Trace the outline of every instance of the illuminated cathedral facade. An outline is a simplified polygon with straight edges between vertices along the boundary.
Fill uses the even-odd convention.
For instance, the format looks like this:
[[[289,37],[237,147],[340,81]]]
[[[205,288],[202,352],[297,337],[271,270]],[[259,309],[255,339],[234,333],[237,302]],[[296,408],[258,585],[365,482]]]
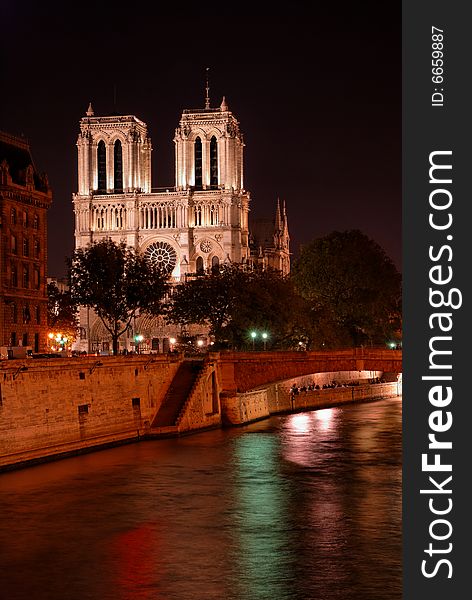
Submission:
[[[174,136],[175,150],[175,187],[153,188],[151,180],[151,159],[152,145],[146,124],[134,115],[95,116],[91,103],[81,122],[78,140],[78,191],[73,197],[75,220],[75,247],[80,248],[104,238],[110,238],[117,243],[123,242],[141,252],[164,268],[175,282],[216,269],[225,264],[257,264],[277,269],[286,275],[290,270],[289,233],[285,204],[277,203],[275,219],[269,221],[269,230],[255,223],[255,235],[249,229],[250,194],[244,187],[244,143],[239,124],[224,99],[218,108],[211,108],[207,92],[205,108],[184,110]],[[177,332],[159,318],[141,318],[127,339],[121,339],[122,348],[133,349],[132,335],[139,330],[144,340],[141,351],[166,351]],[[98,319],[83,308],[80,313],[81,340],[76,344],[77,349],[92,351],[106,351],[108,335]]]

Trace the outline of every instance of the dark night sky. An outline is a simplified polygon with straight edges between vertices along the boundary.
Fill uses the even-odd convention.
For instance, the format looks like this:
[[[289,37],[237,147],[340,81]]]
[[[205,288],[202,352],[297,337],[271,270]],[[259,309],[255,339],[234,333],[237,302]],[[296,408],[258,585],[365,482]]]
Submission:
[[[202,18],[153,14],[142,4],[113,5],[111,10],[84,1],[76,12],[66,2],[55,9],[46,3],[19,3],[7,0],[1,4],[2,35],[0,40],[2,84],[0,107],[0,129],[15,134],[23,134],[29,139],[38,170],[47,172],[55,195],[49,217],[49,274],[64,275],[64,259],[73,249],[73,218],[71,196],[77,185],[76,141],[80,121],[91,99],[97,116],[113,111],[113,84],[117,85],[117,111],[136,115],[148,124],[153,144],[153,187],[174,185],[174,131],[183,108],[203,107],[205,67],[209,65],[212,106],[218,106],[224,94],[245,135],[245,187],[252,193],[252,216],[273,216],[277,195],[286,200],[294,254],[301,244],[333,231],[358,228],[377,241],[401,268],[401,4],[390,7],[366,3],[332,3],[332,8],[318,7],[310,16],[300,10],[297,15],[257,17],[223,15]]]

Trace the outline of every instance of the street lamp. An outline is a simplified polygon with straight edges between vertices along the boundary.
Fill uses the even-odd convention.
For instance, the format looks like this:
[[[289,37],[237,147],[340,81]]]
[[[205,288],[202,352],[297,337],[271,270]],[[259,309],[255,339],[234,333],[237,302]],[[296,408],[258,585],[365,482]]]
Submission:
[[[264,346],[264,351],[266,350],[266,346],[268,335],[268,333],[264,332],[263,331],[262,335]]]
[[[174,346],[176,343],[176,338],[172,337],[169,339],[170,347],[170,351],[173,352],[174,350]]]
[[[139,343],[143,341],[144,337],[142,334],[139,334],[135,336],[135,343],[136,341],[135,349],[137,354],[139,354]]]
[[[253,330],[250,334],[251,338],[252,338],[252,342],[253,350],[255,349],[255,340],[257,336],[257,333],[254,331]]]

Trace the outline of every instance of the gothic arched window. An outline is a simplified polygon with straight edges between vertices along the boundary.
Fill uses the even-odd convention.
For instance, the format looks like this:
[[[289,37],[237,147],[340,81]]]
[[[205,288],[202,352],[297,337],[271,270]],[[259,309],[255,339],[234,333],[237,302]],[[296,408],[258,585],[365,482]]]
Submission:
[[[196,273],[200,275],[204,274],[204,267],[203,258],[200,256],[199,256],[196,261]]]
[[[218,184],[218,155],[217,140],[215,136],[212,136],[210,143],[210,185],[213,189],[217,188]]]
[[[107,186],[106,175],[106,149],[105,144],[103,140],[98,143],[97,154],[98,183],[97,187],[98,193],[106,193]]]
[[[195,189],[202,189],[203,185],[202,166],[202,143],[200,137],[195,138]]]
[[[122,156],[122,145],[120,140],[116,140],[114,147],[114,189],[115,193],[123,193],[123,179]]]
[[[213,256],[212,259],[212,271],[215,275],[216,274],[219,272],[219,260],[218,256]]]

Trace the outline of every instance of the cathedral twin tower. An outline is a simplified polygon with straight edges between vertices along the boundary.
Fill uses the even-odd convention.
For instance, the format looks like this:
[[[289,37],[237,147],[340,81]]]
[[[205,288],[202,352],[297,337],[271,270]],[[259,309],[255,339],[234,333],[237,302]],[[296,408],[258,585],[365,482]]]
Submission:
[[[271,235],[267,236],[267,220],[259,236],[257,222],[250,234],[248,220],[250,197],[243,184],[243,138],[237,120],[229,109],[224,98],[219,108],[210,108],[208,98],[205,109],[184,110],[175,134],[175,188],[153,189],[151,182],[151,143],[146,124],[135,116],[95,116],[91,104],[81,121],[78,142],[78,193],[73,196],[75,219],[75,241],[77,249],[106,237],[116,242],[123,242],[143,252],[152,260],[156,261],[177,281],[189,273],[202,273],[228,263],[258,263],[288,273],[290,269],[288,224],[285,209],[278,204]]]

